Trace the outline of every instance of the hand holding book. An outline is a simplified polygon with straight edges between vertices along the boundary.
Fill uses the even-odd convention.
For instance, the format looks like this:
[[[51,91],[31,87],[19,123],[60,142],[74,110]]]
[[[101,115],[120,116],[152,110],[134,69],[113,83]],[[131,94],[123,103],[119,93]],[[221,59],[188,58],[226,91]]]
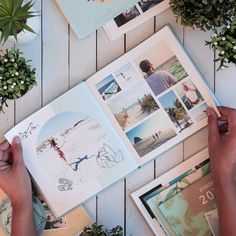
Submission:
[[[236,231],[236,227],[234,223],[236,220],[236,214],[234,206],[236,205],[236,197],[235,199],[236,185],[235,173],[236,167],[236,110],[228,108],[224,108],[220,107],[218,109],[221,115],[222,116],[218,119],[213,109],[207,109],[209,128],[209,152],[211,159],[211,164],[213,176],[215,187],[216,199],[218,204],[219,218],[220,224],[221,226],[220,231],[221,235],[233,235]],[[218,120],[223,122],[224,123],[218,126]]]
[[[24,164],[23,157],[21,142],[19,137],[15,137],[13,141],[12,146],[6,141],[0,144],[0,188],[9,196],[13,210],[12,221],[13,226],[12,231],[12,235],[36,235],[33,213],[32,198],[31,191],[32,193],[30,180]]]

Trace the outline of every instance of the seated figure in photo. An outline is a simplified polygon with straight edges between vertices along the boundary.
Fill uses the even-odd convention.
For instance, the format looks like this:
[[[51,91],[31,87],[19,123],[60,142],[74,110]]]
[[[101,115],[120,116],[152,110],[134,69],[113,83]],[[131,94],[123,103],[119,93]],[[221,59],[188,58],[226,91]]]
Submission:
[[[188,100],[191,106],[192,107],[193,107],[198,104],[202,101],[201,98],[200,98],[197,90],[196,87],[193,87],[187,84],[188,83],[183,83],[182,85],[184,92],[184,93]]]
[[[140,6],[143,12],[145,12],[151,8],[162,2],[164,0],[141,0],[139,3]]]
[[[148,84],[156,96],[160,94],[178,82],[178,81],[173,75],[166,71],[155,71],[152,64],[149,60],[142,60],[139,65],[141,70],[148,75],[146,80]]]

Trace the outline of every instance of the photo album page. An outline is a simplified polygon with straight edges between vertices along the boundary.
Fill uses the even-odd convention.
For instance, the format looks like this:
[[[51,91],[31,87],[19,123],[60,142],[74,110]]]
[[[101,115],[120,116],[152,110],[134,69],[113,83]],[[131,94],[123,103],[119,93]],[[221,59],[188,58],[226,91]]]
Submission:
[[[4,136],[11,142],[14,136],[19,135],[22,141],[24,153],[24,159],[26,166],[43,195],[49,206],[57,217],[61,216],[110,185],[128,174],[138,167],[131,157],[127,149],[109,121],[87,87],[86,83],[81,83],[34,114],[17,125]]]
[[[207,117],[205,111],[208,106],[214,107],[216,110],[215,102],[206,84],[197,70],[168,26],[167,26],[132,50],[97,73],[86,82],[100,104],[131,153],[132,157],[141,165],[162,153],[168,149],[207,125]]]

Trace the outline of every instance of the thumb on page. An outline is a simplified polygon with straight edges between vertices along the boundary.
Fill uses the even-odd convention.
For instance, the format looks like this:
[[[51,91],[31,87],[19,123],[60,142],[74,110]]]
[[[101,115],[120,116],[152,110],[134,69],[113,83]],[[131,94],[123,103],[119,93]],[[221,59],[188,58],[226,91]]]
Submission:
[[[24,165],[23,156],[23,154],[21,142],[20,138],[17,136],[13,139],[12,146],[13,157],[12,164],[14,169],[15,167]]]

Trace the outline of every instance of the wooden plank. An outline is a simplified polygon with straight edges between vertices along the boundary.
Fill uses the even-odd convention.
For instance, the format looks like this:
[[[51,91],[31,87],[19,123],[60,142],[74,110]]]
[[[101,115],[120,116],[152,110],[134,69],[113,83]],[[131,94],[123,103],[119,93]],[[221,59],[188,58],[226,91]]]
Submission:
[[[191,136],[184,141],[184,158],[185,160],[197,153],[199,152],[208,146],[208,127],[204,128],[195,134]]]
[[[43,25],[42,23],[43,31],[43,36],[42,43],[43,47],[42,58],[42,69],[43,67],[42,76],[42,104],[45,105],[60,95],[68,89],[68,24],[64,17],[61,13],[58,7],[56,6],[55,1],[51,1],[43,0],[43,12],[42,17]]]
[[[156,25],[155,30],[157,31],[163,28],[164,26],[169,25],[180,41],[182,44],[183,42],[183,28],[180,24],[176,23],[176,20],[171,10],[172,9],[167,9],[167,10],[157,16],[156,17]]]
[[[23,45],[19,45],[19,48],[24,52],[24,56],[28,59],[32,60],[31,64],[32,68],[36,68],[36,77],[38,85],[25,94],[22,98],[16,100],[15,105],[15,122],[16,124],[37,110],[41,107],[41,32],[39,32],[39,36],[35,39],[29,43]],[[34,7],[39,13],[41,16],[41,0],[36,0],[38,1],[35,1]]]
[[[110,228],[114,227],[118,225],[124,227],[124,181],[120,181],[115,184],[104,191],[97,196],[97,220],[98,224],[102,224],[106,226],[104,227]],[[124,37],[121,37],[114,41],[110,42],[107,36],[102,28],[97,31],[97,69],[100,69],[120,56],[124,53]]]
[[[154,235],[152,231],[137,207],[131,197],[131,193],[137,190],[154,179],[154,161],[151,161],[151,162],[143,166],[128,176],[126,180],[126,207],[125,211],[126,219],[126,225],[125,229],[126,233],[125,235],[129,235],[142,236],[147,235],[149,236]]]
[[[84,80],[96,72],[96,33],[93,34],[86,38],[87,39],[80,40],[76,37],[72,30],[70,30],[70,34],[69,55],[70,60],[69,64],[70,66],[69,71],[69,75],[70,87],[72,87]]]
[[[146,39],[150,37],[154,33],[155,29],[154,24],[154,18],[151,18],[151,19],[134,29],[128,33],[126,35],[126,51],[128,51],[136,46]]]
[[[103,29],[104,28],[100,28],[97,32],[97,69],[99,70],[119,57],[124,53],[124,37],[122,36],[115,40],[111,42],[108,38],[106,34]]]
[[[216,77],[215,81],[216,85],[216,95],[220,102],[222,106],[228,106],[234,108],[236,108],[235,90],[236,86],[236,80],[235,76],[236,74],[236,70],[235,65],[231,64],[228,68],[224,70],[216,71]]]

